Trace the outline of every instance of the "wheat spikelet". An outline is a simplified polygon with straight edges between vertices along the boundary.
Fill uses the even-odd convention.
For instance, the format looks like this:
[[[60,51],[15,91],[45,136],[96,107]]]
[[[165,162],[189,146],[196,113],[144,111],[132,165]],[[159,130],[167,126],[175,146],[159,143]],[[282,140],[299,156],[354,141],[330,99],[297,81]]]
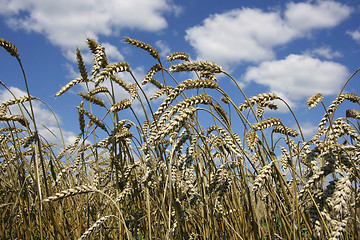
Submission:
[[[318,103],[322,101],[325,98],[323,98],[321,93],[316,93],[318,94],[315,94],[308,98],[308,100],[306,102],[308,106],[309,109],[313,108],[318,105]]]
[[[72,87],[79,83],[86,82],[86,80],[82,78],[77,78],[71,81],[58,91],[55,95],[57,97],[61,95],[71,88]]]
[[[162,69],[162,68],[161,64],[158,63],[151,67],[151,68],[145,76],[144,80],[140,83],[143,85],[147,84],[148,82],[152,80],[154,75],[156,75],[154,74]]]
[[[174,88],[171,86],[167,86],[165,87],[164,85],[164,87],[160,89],[156,92],[150,97],[150,100],[153,100],[158,98],[164,94],[165,94],[173,90]]]
[[[19,58],[19,54],[17,49],[12,43],[5,40],[1,38],[0,39],[0,46],[6,50],[10,55],[15,57],[18,58]]]
[[[349,118],[360,119],[360,112],[358,110],[354,109],[350,109],[346,110],[346,117]]]
[[[208,71],[202,71],[204,72],[200,72],[200,78],[205,78],[213,81],[217,81],[217,77],[215,75]]]
[[[89,38],[88,37],[86,41],[89,48],[93,54],[96,54],[96,50],[98,46],[98,43],[93,39]]]
[[[265,104],[265,102],[269,102],[268,101],[277,99],[279,97],[274,93],[262,93],[252,97],[246,100],[239,106],[239,110],[242,111],[257,103]],[[269,108],[274,107],[270,105],[272,104],[268,104]]]
[[[82,78],[86,80],[88,79],[88,76],[84,61],[83,60],[80,50],[80,49],[77,48],[76,51],[76,55],[78,67],[79,70]]]
[[[351,93],[345,93],[336,97],[336,98],[331,104],[328,108],[325,114],[321,120],[318,126],[318,128],[319,130],[325,126],[325,124],[331,119],[329,119],[338,107],[344,100],[348,100],[353,102],[355,103],[359,103],[360,98],[355,94]]]
[[[130,72],[130,66],[125,62],[117,62],[106,66],[103,70],[103,71],[96,75],[97,79],[95,82],[95,86],[97,86],[105,80],[111,76],[109,75],[115,75],[115,73],[127,71],[128,72]]]
[[[91,71],[91,76],[93,77],[97,75],[99,73],[100,69],[105,67],[109,64],[106,56],[105,49],[100,43],[99,45],[97,45],[94,55],[94,62]]]
[[[246,146],[252,151],[256,150],[255,149],[256,143],[257,145],[258,136],[256,132],[251,132],[253,131],[246,133]]]
[[[80,194],[88,193],[96,191],[96,190],[93,186],[89,186],[83,185],[82,186],[78,186],[70,189],[64,190],[58,193],[43,200],[44,202],[55,201],[63,199],[67,197],[74,196]]]
[[[80,104],[79,108],[78,109],[78,115],[79,127],[82,133],[84,132],[85,126],[84,112],[83,109],[84,102],[83,100]]]
[[[229,104],[230,103],[229,98],[225,97],[221,97],[220,100],[226,104]]]
[[[281,133],[285,135],[287,135],[293,137],[297,137],[299,134],[296,130],[288,127],[282,126],[284,125],[277,125],[273,127],[273,132],[277,133]]]
[[[224,122],[225,124],[230,125],[229,117],[228,116],[226,112],[222,107],[220,104],[215,102],[214,104],[213,102],[213,106],[215,110],[219,115]]]
[[[159,107],[157,111],[154,114],[155,118],[160,116],[176,97],[180,95],[185,89],[202,88],[218,88],[218,84],[217,83],[210,80],[195,80],[187,79],[174,88],[173,90],[163,102]]]
[[[85,100],[100,106],[105,107],[104,101],[101,99],[91,95],[83,93],[82,94],[81,92],[77,94]]]
[[[107,87],[100,86],[102,87],[97,87],[89,91],[87,94],[91,96],[95,95],[99,93],[109,93],[109,91]]]
[[[131,105],[131,101],[127,98],[111,106],[110,111],[114,112],[118,112],[119,111],[130,107]]]
[[[27,127],[29,124],[27,120],[24,116],[18,115],[0,115],[0,121],[15,121],[19,123],[25,127]]]
[[[282,124],[281,120],[278,118],[271,117],[266,119],[265,119],[260,122],[255,123],[252,127],[255,131],[259,130],[263,130],[263,129],[271,127],[275,125],[279,125]]]
[[[171,54],[170,54],[166,57],[168,61],[180,60],[189,61],[189,55],[184,52],[175,52]]]
[[[173,65],[168,69],[173,72],[192,71],[207,71],[211,73],[221,73],[223,68],[215,63],[207,61],[192,61],[190,62],[186,62],[175,65]]]
[[[262,187],[264,183],[270,176],[272,172],[272,168],[273,162],[270,162],[270,163],[263,167],[259,170],[259,174],[256,177],[254,181],[253,188],[253,190],[254,192],[258,190]]]
[[[159,60],[159,54],[157,50],[148,44],[141,41],[132,39],[128,37],[126,37],[125,40],[127,43],[143,49],[150,53],[150,55],[154,57],[155,59]]]
[[[83,108],[79,107],[76,108],[81,111],[82,111],[82,113],[86,115],[86,116],[90,118],[90,120],[96,124],[96,125],[102,129],[107,132],[107,130],[104,123],[97,117],[92,114]]]

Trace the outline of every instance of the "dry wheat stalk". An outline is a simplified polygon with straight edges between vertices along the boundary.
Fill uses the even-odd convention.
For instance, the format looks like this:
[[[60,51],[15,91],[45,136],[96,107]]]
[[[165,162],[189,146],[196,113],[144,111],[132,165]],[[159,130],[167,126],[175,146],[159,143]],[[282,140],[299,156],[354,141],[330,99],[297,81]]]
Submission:
[[[72,87],[79,83],[86,82],[86,80],[82,78],[77,78],[71,81],[58,91],[55,95],[57,97],[61,95],[71,88]]]
[[[19,54],[17,48],[12,43],[5,40],[1,38],[0,39],[0,46],[5,49],[8,53],[17,58],[19,58]]]
[[[253,124],[252,128],[256,131],[259,130],[263,130],[270,127],[277,125],[281,125],[282,123],[280,119],[278,118],[270,117],[268,118],[263,120],[254,124]]]
[[[132,39],[128,37],[126,37],[125,40],[127,43],[143,49],[150,53],[150,55],[154,57],[155,59],[159,60],[159,54],[157,50],[148,44],[141,41]]]
[[[166,57],[168,61],[180,60],[189,61],[189,55],[184,52],[175,52],[171,54],[170,54]]]
[[[83,99],[87,101],[103,107],[105,107],[104,101],[101,99],[91,95],[79,92],[78,95],[83,98]]]
[[[313,108],[318,105],[318,103],[322,101],[325,98],[323,98],[321,93],[316,93],[318,94],[315,94],[308,98],[307,102],[306,100],[309,109]]]
[[[115,112],[119,112],[117,111],[123,110],[130,107],[131,106],[131,102],[130,100],[126,98],[126,99],[119,101],[121,102],[115,103],[115,104],[111,106],[110,111]]]
[[[211,73],[221,73],[223,68],[215,63],[207,61],[192,61],[190,62],[186,62],[175,65],[173,65],[168,69],[173,72],[192,71],[198,71],[202,72],[203,71],[207,71]]]

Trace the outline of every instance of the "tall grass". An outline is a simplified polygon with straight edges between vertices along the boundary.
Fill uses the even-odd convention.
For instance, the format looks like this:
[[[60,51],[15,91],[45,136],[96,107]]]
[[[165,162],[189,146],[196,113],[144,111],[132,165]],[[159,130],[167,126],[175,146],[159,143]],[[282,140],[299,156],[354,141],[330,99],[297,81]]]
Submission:
[[[77,107],[78,111],[79,133],[75,142],[64,147],[50,143],[39,134],[31,102],[40,100],[30,95],[15,98],[1,104],[0,167],[1,214],[0,235],[2,239],[256,239],[359,239],[359,171],[360,167],[359,124],[360,113],[355,109],[348,109],[344,117],[337,117],[336,111],[344,101],[351,101],[356,109],[360,99],[355,93],[340,93],[327,108],[320,93],[310,97],[307,102],[309,108],[317,107],[324,115],[314,136],[307,141],[303,136],[301,126],[295,115],[291,115],[299,129],[288,128],[279,118],[265,117],[264,112],[277,109],[276,103],[287,102],[273,93],[262,93],[248,98],[232,76],[215,63],[204,61],[190,61],[187,53],[177,52],[169,55],[166,60],[161,60],[156,49],[142,41],[126,38],[127,43],[144,50],[153,64],[143,79],[137,79],[127,62],[109,63],[104,47],[91,38],[86,41],[95,58],[91,70],[86,68],[80,50],[76,51],[80,77],[70,82],[56,93],[58,97],[77,84],[86,85],[87,92],[78,93],[82,100]],[[10,42],[0,38],[0,45],[19,62],[27,89],[27,82],[17,50]],[[219,75],[224,75],[220,83],[237,85],[237,93],[233,97],[223,90],[216,80]],[[147,96],[144,88],[148,83],[159,89],[153,96]],[[134,82],[126,82],[118,76],[120,72],[128,74]],[[128,93],[120,99],[115,90],[119,86]],[[182,72],[192,72],[195,79],[182,79]],[[21,115],[13,115],[10,106],[17,106],[21,111]],[[0,84],[11,93],[4,82]],[[139,105],[144,112],[138,114]]]

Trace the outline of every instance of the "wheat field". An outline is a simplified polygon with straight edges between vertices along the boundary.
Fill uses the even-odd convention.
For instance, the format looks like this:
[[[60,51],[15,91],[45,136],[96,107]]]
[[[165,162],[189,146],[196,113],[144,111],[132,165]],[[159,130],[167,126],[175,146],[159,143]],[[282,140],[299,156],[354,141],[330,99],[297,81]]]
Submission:
[[[247,96],[234,78],[215,63],[206,61],[190,61],[187,53],[176,52],[161,60],[157,50],[148,44],[128,37],[124,41],[138,49],[139,58],[149,54],[152,67],[142,79],[136,79],[128,62],[109,63],[104,46],[92,39],[85,40],[94,57],[93,65],[87,70],[79,48],[76,52],[79,76],[54,93],[57,98],[66,98],[66,92],[76,85],[83,84],[88,92],[78,92],[81,101],[77,104],[78,118],[73,120],[78,124],[78,136],[72,144],[65,146],[49,142],[39,134],[32,102],[41,100],[31,95],[28,89],[26,76],[16,46],[0,38],[1,47],[17,60],[22,70],[27,90],[27,96],[16,97],[4,82],[0,86],[13,94],[14,98],[0,104],[0,215],[0,239],[255,239],[359,239],[360,174],[359,118],[359,95],[344,92],[345,85],[356,77],[357,70],[348,80],[330,105],[326,106],[321,92],[312,96],[307,101],[308,107],[324,112],[317,131],[310,139],[305,139],[300,123],[289,106],[289,113],[299,128],[294,129],[284,125],[280,118],[266,117],[279,107],[276,103],[289,104],[275,93],[260,93],[255,96]],[[237,97],[227,94],[220,85],[228,83],[237,87]],[[346,110],[346,116],[335,114],[345,101],[354,107]],[[147,96],[143,86],[149,85],[158,89],[153,95]],[[121,87],[128,95],[119,100],[114,87]],[[134,80],[130,83],[119,77],[119,73],[125,73]],[[22,114],[12,114],[10,107],[17,107]],[[193,79],[183,79],[184,72],[193,74]],[[135,103],[142,109],[141,115],[134,108]]]

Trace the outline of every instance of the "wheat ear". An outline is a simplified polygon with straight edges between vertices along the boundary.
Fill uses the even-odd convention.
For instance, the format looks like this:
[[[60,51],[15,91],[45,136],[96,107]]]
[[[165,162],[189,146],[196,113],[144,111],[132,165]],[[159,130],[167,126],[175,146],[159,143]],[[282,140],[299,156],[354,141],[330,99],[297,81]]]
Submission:
[[[154,57],[154,58],[159,60],[159,54],[157,50],[148,44],[141,41],[132,39],[128,37],[126,37],[125,40],[127,43],[143,49],[150,53],[150,55]]]
[[[0,38],[0,46],[6,50],[10,55],[15,57],[18,58],[19,58],[19,54],[17,48],[12,43],[7,41],[4,39]]]

